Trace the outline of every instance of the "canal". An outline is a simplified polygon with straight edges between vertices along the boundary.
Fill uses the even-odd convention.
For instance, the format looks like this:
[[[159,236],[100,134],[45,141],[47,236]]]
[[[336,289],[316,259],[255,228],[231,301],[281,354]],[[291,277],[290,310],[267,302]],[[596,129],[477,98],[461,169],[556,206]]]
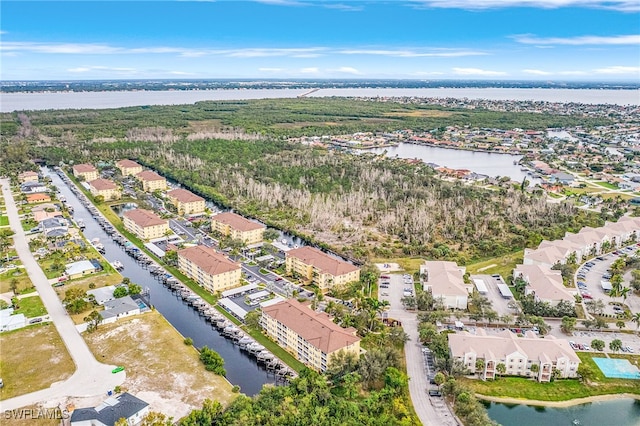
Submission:
[[[250,356],[220,334],[193,309],[172,293],[153,277],[147,270],[142,268],[118,245],[104,231],[76,196],[57,174],[47,169],[47,175],[51,178],[53,183],[74,209],[74,218],[83,220],[86,226],[84,234],[89,241],[97,237],[105,248],[105,258],[110,262],[118,260],[123,264],[124,268],[122,275],[129,278],[135,283],[150,291],[150,302],[183,336],[192,338],[196,347],[208,346],[220,354],[225,360],[226,377],[232,384],[240,386],[242,392],[248,395],[254,395],[258,393],[264,384],[275,382],[275,378],[271,375]]]

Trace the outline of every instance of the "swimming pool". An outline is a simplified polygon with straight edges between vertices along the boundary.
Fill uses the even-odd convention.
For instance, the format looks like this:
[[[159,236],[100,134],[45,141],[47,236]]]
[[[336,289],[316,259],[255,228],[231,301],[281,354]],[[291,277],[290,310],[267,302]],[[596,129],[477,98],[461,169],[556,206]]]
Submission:
[[[595,358],[593,360],[607,378],[612,378],[635,379],[640,380],[640,372],[637,367],[632,364],[626,359]]]

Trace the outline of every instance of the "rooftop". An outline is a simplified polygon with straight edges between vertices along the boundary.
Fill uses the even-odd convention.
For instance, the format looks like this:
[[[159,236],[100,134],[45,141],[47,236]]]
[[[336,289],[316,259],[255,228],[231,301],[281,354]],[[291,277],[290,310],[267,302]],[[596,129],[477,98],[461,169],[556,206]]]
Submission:
[[[180,250],[178,251],[178,255],[192,262],[205,272],[211,275],[216,275],[225,273],[239,269],[240,265],[230,260],[226,257],[210,248],[198,245]]]
[[[117,189],[117,185],[113,182],[109,180],[100,178],[89,182],[89,185],[94,188],[94,189],[99,191],[106,190],[110,190]]]
[[[466,289],[471,285],[466,285],[463,278],[464,268],[458,266],[455,262],[443,261],[426,261],[420,267],[420,275],[426,275],[424,282],[426,285],[431,286],[432,292],[435,295],[468,296],[470,292]]]
[[[290,299],[270,306],[263,306],[262,311],[265,314],[276,320],[295,332],[309,343],[326,354],[330,353],[360,341],[360,338],[355,335],[356,330],[353,328],[345,329],[334,323],[328,315],[324,313],[318,313],[294,299]]]
[[[154,171],[148,170],[146,170],[136,174],[136,178],[140,180],[149,182],[150,181],[162,181],[166,179]]]
[[[142,209],[134,209],[123,213],[123,216],[129,219],[141,227],[147,227],[160,225],[169,223],[168,221],[159,217],[154,213],[148,210]]]
[[[328,273],[334,276],[338,276],[350,273],[359,269],[357,266],[342,260],[337,259],[315,248],[306,246],[300,248],[291,250],[286,253],[286,257],[294,257],[299,259],[306,264],[319,269],[324,273]]]
[[[78,164],[73,166],[73,170],[79,173],[92,172],[97,170],[93,165],[89,164]]]
[[[178,201],[182,203],[187,203],[204,201],[204,198],[198,196],[190,191],[185,189],[179,188],[167,192],[167,196],[174,198]]]
[[[78,408],[73,411],[70,419],[72,423],[77,422],[89,422],[96,420],[105,425],[113,425],[121,418],[127,419],[146,408],[149,404],[142,400],[126,392],[124,394],[109,398],[96,407],[84,408]]]
[[[141,165],[134,161],[129,159],[124,159],[117,162],[116,161],[116,166],[122,168],[135,168],[142,167]]]

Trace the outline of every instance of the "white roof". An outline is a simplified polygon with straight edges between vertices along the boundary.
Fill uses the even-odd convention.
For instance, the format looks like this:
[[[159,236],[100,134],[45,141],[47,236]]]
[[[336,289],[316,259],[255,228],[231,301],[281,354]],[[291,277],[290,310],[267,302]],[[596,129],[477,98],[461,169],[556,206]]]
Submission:
[[[488,291],[487,287],[482,279],[473,279],[473,281],[478,291],[478,292],[483,293]]]
[[[249,295],[248,297],[250,301],[254,301],[261,298],[270,296],[268,295],[271,293],[265,290],[263,290]]]
[[[231,300],[227,298],[223,298],[218,301],[218,304],[222,306],[226,309],[231,312],[235,315],[242,319],[246,316],[247,312],[234,302]]]
[[[112,285],[111,286],[107,286],[99,288],[88,290],[87,293],[89,295],[93,295],[97,303],[101,306],[105,302],[114,298],[113,293],[116,287]]]
[[[15,328],[14,325],[24,326],[26,323],[26,318],[23,313],[12,315],[15,309],[11,308],[0,310],[0,330],[7,329],[7,330]]]
[[[467,289],[468,285],[465,284],[463,279],[464,267],[459,267],[455,262],[441,261],[426,261],[420,267],[420,274],[427,276],[423,284],[431,287],[431,291],[434,297],[447,296],[468,296],[469,292]]]
[[[92,271],[96,269],[96,268],[91,262],[87,260],[75,262],[66,265],[65,270],[66,275],[73,275],[87,271]]]
[[[254,284],[249,284],[247,285],[227,290],[222,292],[221,294],[224,298],[233,296],[241,293],[250,291],[258,288],[258,285]]]
[[[285,300],[285,299],[279,296],[277,296],[272,299],[260,303],[260,307],[262,308],[270,306],[281,302]]]

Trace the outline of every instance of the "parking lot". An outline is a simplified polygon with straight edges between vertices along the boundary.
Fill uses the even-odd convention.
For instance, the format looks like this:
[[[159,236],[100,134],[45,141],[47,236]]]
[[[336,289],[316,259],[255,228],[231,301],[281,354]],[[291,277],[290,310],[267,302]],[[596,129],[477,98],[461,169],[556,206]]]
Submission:
[[[498,288],[498,284],[505,284],[502,278],[498,278],[491,275],[472,275],[471,279],[481,280],[485,285],[488,291],[483,295],[486,297],[492,302],[492,309],[496,311],[500,316],[517,314],[517,304],[513,304],[514,300],[513,297],[508,299],[502,296]]]
[[[615,301],[623,303],[623,297],[612,298],[603,290],[602,281],[608,281],[611,276],[609,269],[612,263],[623,254],[629,255],[635,252],[638,246],[634,245],[616,252],[600,256],[586,263],[579,268],[576,274],[576,284],[584,300],[602,300],[605,304],[604,314],[618,314],[621,310],[614,310],[614,306],[608,303]],[[640,312],[640,298],[630,292],[625,302],[629,307],[632,312]],[[631,277],[630,272],[625,274],[623,286],[628,286]]]

